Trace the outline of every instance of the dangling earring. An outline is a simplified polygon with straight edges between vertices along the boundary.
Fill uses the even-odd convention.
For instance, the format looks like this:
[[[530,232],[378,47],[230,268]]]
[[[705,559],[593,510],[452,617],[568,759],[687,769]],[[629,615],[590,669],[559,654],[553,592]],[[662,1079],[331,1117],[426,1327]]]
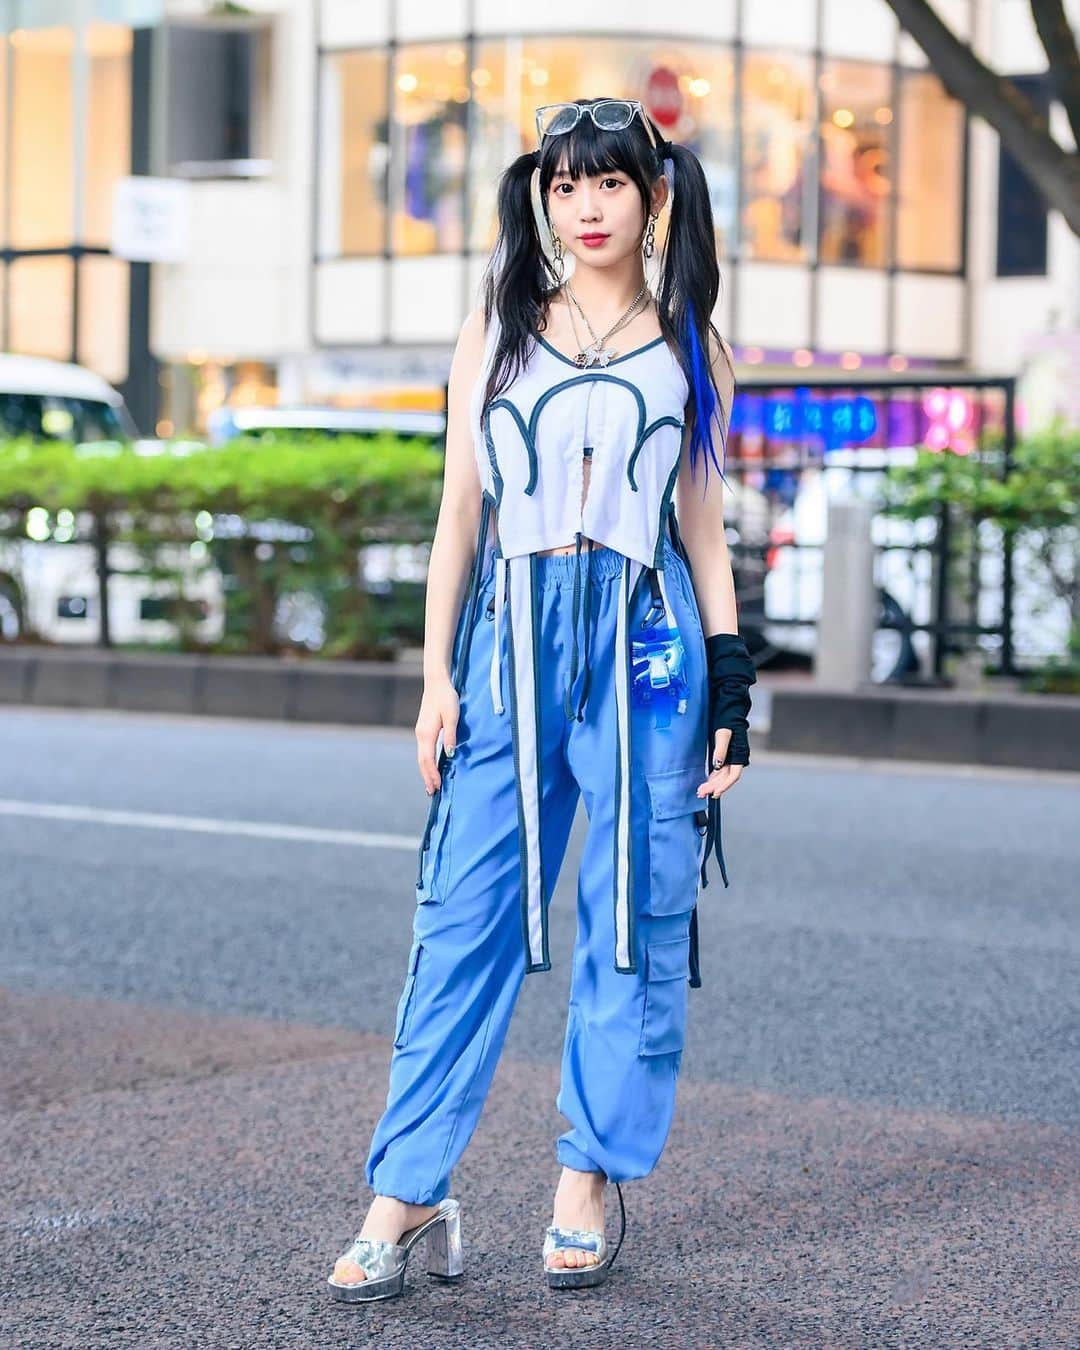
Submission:
[[[551,237],[555,267],[556,278],[560,285],[564,278],[565,268],[563,245],[561,238],[553,231],[551,231]]]
[[[655,222],[659,213],[653,213],[650,218],[645,237],[644,243],[643,254],[646,259],[652,258],[654,251],[654,244]]]

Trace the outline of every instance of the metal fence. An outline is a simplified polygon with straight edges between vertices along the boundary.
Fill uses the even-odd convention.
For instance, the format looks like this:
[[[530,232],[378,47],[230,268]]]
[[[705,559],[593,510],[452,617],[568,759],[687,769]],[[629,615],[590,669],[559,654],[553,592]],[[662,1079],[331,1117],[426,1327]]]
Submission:
[[[727,535],[739,586],[740,621],[778,647],[811,650],[820,597],[821,556],[829,497],[839,491],[878,499],[888,465],[913,459],[917,447],[966,455],[993,439],[1004,451],[987,471],[1009,473],[1016,439],[1015,381],[1011,378],[972,378],[947,374],[884,376],[880,374],[801,381],[792,377],[740,381],[728,440],[725,476],[734,488]],[[880,630],[893,635],[897,659],[875,678],[942,682],[947,654],[980,648],[999,674],[1016,673],[1014,619],[1017,592],[1012,538],[989,522],[970,522],[942,502],[930,518],[914,523],[879,514],[874,520],[875,576],[881,598]],[[911,640],[919,633],[928,635],[920,644]]]

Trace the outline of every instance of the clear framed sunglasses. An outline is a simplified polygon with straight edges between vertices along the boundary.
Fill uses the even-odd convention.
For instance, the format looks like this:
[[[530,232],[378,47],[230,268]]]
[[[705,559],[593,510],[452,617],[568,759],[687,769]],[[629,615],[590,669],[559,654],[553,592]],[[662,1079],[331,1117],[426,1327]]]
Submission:
[[[657,149],[657,142],[641,101],[634,99],[603,99],[591,104],[584,105],[573,102],[556,103],[536,108],[537,148],[541,146],[545,136],[564,134],[572,130],[584,114],[588,114],[600,130],[618,131],[627,128],[635,116],[640,116],[652,147]]]

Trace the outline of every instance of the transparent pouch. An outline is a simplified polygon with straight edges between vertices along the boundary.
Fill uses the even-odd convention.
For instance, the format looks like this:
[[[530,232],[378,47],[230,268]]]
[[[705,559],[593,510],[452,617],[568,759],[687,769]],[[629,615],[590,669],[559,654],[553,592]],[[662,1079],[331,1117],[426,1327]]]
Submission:
[[[648,626],[632,637],[631,646],[631,668],[632,672],[631,701],[635,706],[654,710],[657,728],[670,725],[672,716],[686,713],[688,703],[689,688],[686,672],[686,654],[679,628],[665,626]]]

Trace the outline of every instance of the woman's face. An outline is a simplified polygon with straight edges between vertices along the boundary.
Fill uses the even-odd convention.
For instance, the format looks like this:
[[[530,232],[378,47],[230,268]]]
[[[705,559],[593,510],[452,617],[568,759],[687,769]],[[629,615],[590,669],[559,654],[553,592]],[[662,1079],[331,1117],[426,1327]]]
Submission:
[[[633,179],[621,169],[609,170],[594,176],[571,180],[561,163],[548,189],[547,207],[553,229],[563,242],[565,252],[572,253],[579,264],[595,267],[608,267],[640,249],[646,222],[638,189]],[[653,187],[652,210],[659,211],[667,200],[667,182],[663,175]]]

